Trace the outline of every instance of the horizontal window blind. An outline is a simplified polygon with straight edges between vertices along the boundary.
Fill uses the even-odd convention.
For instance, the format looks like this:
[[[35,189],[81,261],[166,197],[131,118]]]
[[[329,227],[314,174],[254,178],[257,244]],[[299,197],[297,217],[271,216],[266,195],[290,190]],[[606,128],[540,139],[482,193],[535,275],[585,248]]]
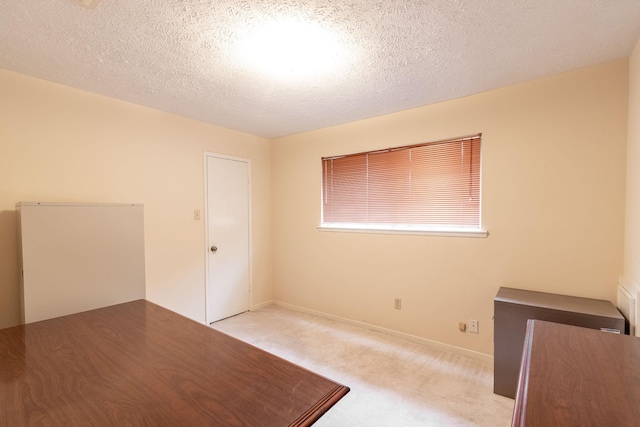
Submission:
[[[347,155],[322,158],[323,204],[322,218],[323,224],[339,224],[402,225],[453,228],[480,228],[480,179],[481,133],[472,136],[388,149]]]

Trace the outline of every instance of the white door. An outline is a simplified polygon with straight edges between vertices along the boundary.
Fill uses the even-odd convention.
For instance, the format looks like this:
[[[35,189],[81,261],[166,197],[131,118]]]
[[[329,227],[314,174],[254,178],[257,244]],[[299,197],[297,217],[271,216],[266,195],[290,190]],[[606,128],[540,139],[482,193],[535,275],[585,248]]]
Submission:
[[[207,306],[207,322],[211,323],[249,310],[250,306],[250,160],[215,155],[208,152],[205,156],[206,165],[207,275],[207,290],[206,294]]]

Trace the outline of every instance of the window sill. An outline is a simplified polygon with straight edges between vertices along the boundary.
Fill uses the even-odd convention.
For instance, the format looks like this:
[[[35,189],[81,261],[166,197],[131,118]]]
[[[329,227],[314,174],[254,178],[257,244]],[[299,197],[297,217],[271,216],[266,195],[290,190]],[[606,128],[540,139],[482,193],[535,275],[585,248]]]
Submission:
[[[384,234],[424,235],[433,236],[460,237],[483,238],[488,237],[488,231],[480,229],[454,228],[422,228],[414,227],[386,226],[382,225],[378,226],[373,226],[349,224],[322,224],[316,228],[320,231],[336,232],[359,233]]]

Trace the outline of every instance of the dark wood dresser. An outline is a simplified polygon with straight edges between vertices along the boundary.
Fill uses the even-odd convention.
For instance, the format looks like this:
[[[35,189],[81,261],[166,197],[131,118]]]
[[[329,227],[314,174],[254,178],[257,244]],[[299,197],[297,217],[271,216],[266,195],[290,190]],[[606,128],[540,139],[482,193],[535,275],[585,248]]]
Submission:
[[[626,335],[612,334],[590,329],[530,319],[527,329],[519,381],[512,423],[512,427],[545,427],[549,426],[578,427],[604,426],[627,427],[640,426],[640,339]]]
[[[515,398],[527,320],[535,319],[595,329],[607,329],[623,333],[625,329],[625,319],[610,301],[576,297],[502,287],[497,294],[494,301],[494,393],[508,397]]]

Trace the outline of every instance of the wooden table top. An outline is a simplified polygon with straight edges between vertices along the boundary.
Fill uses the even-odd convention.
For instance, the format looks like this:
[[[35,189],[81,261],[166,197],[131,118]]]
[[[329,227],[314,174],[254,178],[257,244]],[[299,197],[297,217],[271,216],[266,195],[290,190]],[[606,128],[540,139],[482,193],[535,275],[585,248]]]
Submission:
[[[127,303],[0,330],[0,426],[140,426],[309,426],[348,392],[348,388],[248,344],[144,300]]]
[[[640,338],[603,332],[596,330],[529,319],[528,324],[512,426],[542,427],[555,426],[571,427],[608,426],[624,427],[640,425]]]

